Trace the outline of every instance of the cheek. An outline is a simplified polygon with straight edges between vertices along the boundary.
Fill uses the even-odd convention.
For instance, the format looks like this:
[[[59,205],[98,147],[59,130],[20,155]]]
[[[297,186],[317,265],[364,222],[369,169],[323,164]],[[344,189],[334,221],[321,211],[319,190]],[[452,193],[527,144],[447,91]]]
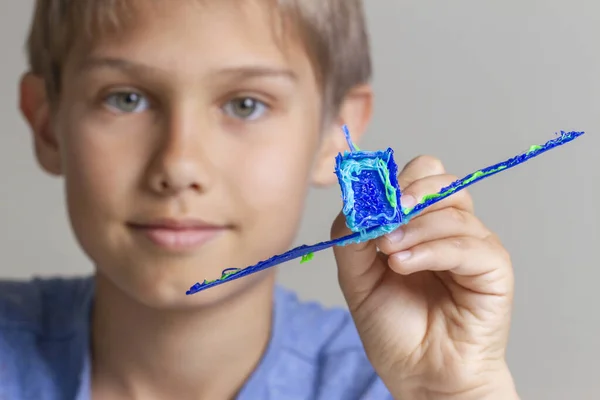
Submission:
[[[264,156],[252,157],[245,165],[239,176],[239,193],[249,207],[257,212],[265,210],[281,211],[295,208],[303,202],[303,194],[306,190],[306,186],[310,164],[300,155],[286,153],[276,154],[269,153]]]
[[[238,214],[243,222],[244,241],[238,244],[237,248],[249,256],[242,264],[249,264],[287,250],[295,237],[303,212],[304,203],[308,187],[307,183],[310,166],[310,158],[298,151],[292,153],[288,150],[277,153],[272,147],[269,152],[263,152],[263,155],[255,154],[244,159],[246,167],[241,168],[236,178],[235,199],[236,210],[240,211],[244,214]]]
[[[314,105],[317,101],[307,94],[303,94],[303,98],[309,99],[295,109],[286,119],[265,130],[277,133],[277,138],[263,145],[253,147],[252,150],[239,155],[238,159],[243,161],[238,186],[245,201],[249,206],[258,212],[262,211],[270,215],[279,214],[278,218],[287,218],[289,214],[294,218],[299,218],[298,214],[304,203],[315,156],[318,150],[319,140],[319,107]]]
[[[113,214],[125,211],[125,199],[135,180],[138,172],[135,163],[135,158],[131,150],[137,148],[120,140],[112,133],[103,132],[96,130],[91,126],[79,125],[73,125],[64,130],[64,166],[67,196],[70,208],[78,213],[77,218],[88,220],[94,217],[112,219],[119,216]]]
[[[291,245],[297,232],[303,212],[304,204],[308,188],[308,181],[312,163],[312,156],[311,143],[287,143],[287,145],[271,146],[267,149],[253,152],[244,159],[247,166],[238,177],[238,204],[244,204],[245,243],[239,248],[248,253],[248,260],[255,261],[265,259],[288,249]]]

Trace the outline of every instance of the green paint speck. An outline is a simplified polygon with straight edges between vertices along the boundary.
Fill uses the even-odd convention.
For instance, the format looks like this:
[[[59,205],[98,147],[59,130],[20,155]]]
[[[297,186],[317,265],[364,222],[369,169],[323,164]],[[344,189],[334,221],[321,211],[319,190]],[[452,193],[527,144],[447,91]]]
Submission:
[[[313,254],[312,252],[302,256],[300,263],[305,263],[313,259],[314,257],[314,252]]]

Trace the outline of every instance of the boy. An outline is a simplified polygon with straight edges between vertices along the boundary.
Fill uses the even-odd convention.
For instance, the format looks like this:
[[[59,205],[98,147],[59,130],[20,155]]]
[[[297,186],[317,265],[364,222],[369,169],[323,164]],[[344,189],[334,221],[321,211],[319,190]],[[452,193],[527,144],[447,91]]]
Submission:
[[[432,208],[409,224],[379,241],[335,249],[340,283],[351,313],[299,303],[292,294],[274,285],[274,272],[267,271],[188,297],[183,293],[200,278],[218,276],[224,267],[243,267],[287,249],[293,242],[308,186],[334,184],[333,159],[346,145],[338,127],[343,121],[359,139],[371,116],[370,62],[360,0],[248,0],[228,1],[38,0],[28,47],[31,69],[21,81],[20,107],[31,128],[38,162],[47,173],[64,176],[68,211],[77,240],[97,268],[93,278],[0,283],[0,398],[15,399],[322,399],[326,400],[407,399],[517,399],[504,358],[513,290],[510,261],[496,238],[473,216],[471,200],[463,192]],[[419,157],[407,165],[399,176],[406,205],[454,180],[433,157]],[[347,233],[342,216],[333,223],[332,236]]]

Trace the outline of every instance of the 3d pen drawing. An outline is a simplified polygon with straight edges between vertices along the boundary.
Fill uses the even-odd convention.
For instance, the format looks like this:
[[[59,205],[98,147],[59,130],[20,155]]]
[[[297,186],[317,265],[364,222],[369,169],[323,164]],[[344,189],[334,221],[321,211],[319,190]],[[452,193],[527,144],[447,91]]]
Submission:
[[[531,146],[527,151],[507,160],[476,171],[454,182],[436,193],[425,196],[412,208],[402,208],[402,194],[397,181],[398,168],[391,148],[381,151],[361,151],[352,142],[348,129],[345,125],[342,129],[350,149],[337,155],[335,170],[341,190],[343,205],[342,211],[346,219],[346,224],[352,233],[343,237],[310,245],[303,245],[245,268],[229,268],[224,270],[220,278],[195,284],[185,293],[189,295],[266,269],[299,257],[302,263],[310,261],[316,252],[336,246],[342,246],[371,240],[391,232],[407,222],[426,208],[481,180],[525,162],[549,150],[569,142],[584,134],[584,132],[561,132],[558,136],[542,145]]]

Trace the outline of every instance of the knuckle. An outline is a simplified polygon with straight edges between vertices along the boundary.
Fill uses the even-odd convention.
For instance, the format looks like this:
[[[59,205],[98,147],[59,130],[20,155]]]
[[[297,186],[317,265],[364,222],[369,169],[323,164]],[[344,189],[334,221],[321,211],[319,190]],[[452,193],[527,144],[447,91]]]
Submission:
[[[436,157],[429,155],[420,155],[414,159],[415,164],[425,167],[429,170],[435,171],[439,171],[439,173],[443,173],[444,169],[444,166],[441,160]]]
[[[512,264],[512,258],[510,252],[505,248],[501,246],[500,249],[500,255],[504,261],[508,264]]]
[[[471,248],[471,244],[469,239],[465,237],[455,237],[457,238],[452,238],[450,241],[450,245],[455,249],[461,251],[466,251],[470,249]]]
[[[392,245],[390,241],[384,236],[381,237],[376,239],[375,242],[377,249],[382,253],[386,255],[390,255],[394,250]]]
[[[499,239],[496,239],[495,244],[496,250],[497,248],[497,253],[500,259],[504,262],[508,264],[512,264],[512,260],[511,253],[500,243]]]
[[[452,207],[445,210],[448,215],[448,218],[454,223],[456,223],[462,225],[466,224],[468,222],[468,218],[466,214],[466,213],[459,209]]]

